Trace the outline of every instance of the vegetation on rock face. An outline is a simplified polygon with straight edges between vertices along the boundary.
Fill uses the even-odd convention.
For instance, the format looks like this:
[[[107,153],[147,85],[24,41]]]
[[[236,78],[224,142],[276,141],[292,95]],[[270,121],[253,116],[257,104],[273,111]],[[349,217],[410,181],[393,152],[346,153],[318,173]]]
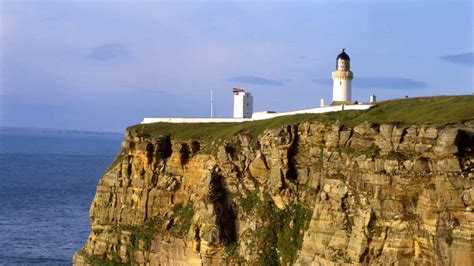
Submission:
[[[125,150],[121,149],[117,155],[116,156],[113,162],[111,163],[106,171],[107,172],[111,170],[124,160],[124,159],[126,156]]]
[[[254,211],[257,218],[261,221],[255,233],[255,245],[256,251],[260,254],[259,261],[260,265],[289,265],[293,263],[296,258],[297,251],[300,249],[303,241],[303,231],[308,226],[311,216],[311,211],[300,203],[295,204],[281,210],[276,207],[269,195],[265,195],[264,200],[260,200],[256,192],[248,194],[246,198],[241,198],[241,207],[245,213]]]
[[[365,150],[365,153],[366,157],[371,158],[373,158],[379,155],[380,149],[379,147],[374,144],[372,144],[369,148]]]
[[[240,201],[240,205],[242,209],[246,215],[248,213],[255,208],[260,201],[258,197],[257,190],[254,192],[252,192],[246,195],[246,197],[241,199]]]
[[[120,258],[117,254],[114,254],[114,258],[111,260],[107,259],[102,256],[96,255],[89,255],[83,251],[81,252],[85,259],[85,262],[90,265],[95,266],[120,266],[129,265],[129,263],[123,263]]]
[[[453,239],[453,238],[451,234],[447,234],[449,235],[445,238],[445,240],[448,245],[452,245]]]
[[[173,213],[172,217],[173,221],[172,228],[171,226],[170,231],[174,236],[178,237],[182,237],[185,236],[188,232],[191,225],[191,221],[193,216],[194,216],[194,211],[192,203],[191,203],[187,205],[180,204],[176,204],[173,208]]]
[[[141,240],[143,241],[144,249],[148,251],[151,247],[151,243],[156,233],[160,232],[163,226],[163,221],[158,218],[154,218],[156,219],[151,219],[145,222],[143,225],[134,227],[131,228],[131,245],[132,250],[138,248]]]
[[[384,159],[400,161],[404,161],[408,158],[405,154],[398,152],[394,151],[390,151],[384,158]]]
[[[365,149],[357,149],[348,146],[336,147],[336,151],[340,153],[344,153],[349,154],[353,157],[357,157],[361,155],[365,155],[368,158],[373,158],[378,156],[380,151],[379,147],[373,144],[369,148]]]
[[[265,209],[264,215],[266,215],[266,225],[257,231],[257,237],[260,236],[257,241],[263,244],[263,253],[260,261],[265,265],[274,264],[273,262],[279,262],[283,265],[292,264],[296,258],[297,251],[300,250],[303,240],[303,230],[309,223],[311,212],[301,204],[296,204],[284,210],[279,210],[272,204],[267,202],[265,207],[261,207]]]
[[[224,255],[223,257],[226,259],[232,260],[238,260],[240,259],[239,248],[239,244],[236,242],[232,242],[225,246]]]
[[[151,248],[152,242],[158,234],[162,234],[169,233],[174,236],[180,238],[184,237],[188,232],[191,225],[191,220],[194,215],[194,211],[192,203],[187,205],[179,204],[173,205],[172,214],[170,218],[171,223],[168,223],[167,228],[164,228],[164,219],[157,217],[148,220],[143,224],[134,226],[130,225],[113,225],[110,231],[119,235],[121,235],[124,230],[130,232],[130,242],[127,248],[130,257],[130,261],[133,265],[134,260],[133,253],[136,250],[145,250],[149,251]],[[88,264],[97,265],[120,265],[121,261],[120,257],[116,256],[113,261],[96,256],[86,256],[91,262]]]

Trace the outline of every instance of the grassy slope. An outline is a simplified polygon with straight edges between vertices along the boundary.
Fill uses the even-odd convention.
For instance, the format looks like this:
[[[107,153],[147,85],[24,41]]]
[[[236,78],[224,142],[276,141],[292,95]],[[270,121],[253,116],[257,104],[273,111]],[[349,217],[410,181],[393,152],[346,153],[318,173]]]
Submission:
[[[344,125],[353,126],[368,121],[376,123],[394,123],[403,125],[420,124],[432,124],[441,125],[459,123],[469,120],[474,120],[474,96],[470,95],[468,96],[446,96],[415,98],[385,101],[379,103],[374,107],[366,111],[346,111],[321,114],[306,114],[287,116],[264,120],[240,123],[179,124],[165,123],[143,124],[136,125],[128,128],[129,131],[138,133],[143,136],[156,136],[169,134],[178,139],[200,139],[210,141],[221,141],[241,132],[253,135],[258,135],[264,130],[282,126],[296,124],[308,121],[318,120],[327,123],[332,123],[339,120]]]
[[[467,96],[450,96],[428,97],[394,100],[382,102],[376,107],[360,115],[351,122],[357,124],[366,121],[372,121],[378,123],[399,123],[407,125],[416,124],[434,124],[441,125],[461,122],[474,119],[474,94]]]

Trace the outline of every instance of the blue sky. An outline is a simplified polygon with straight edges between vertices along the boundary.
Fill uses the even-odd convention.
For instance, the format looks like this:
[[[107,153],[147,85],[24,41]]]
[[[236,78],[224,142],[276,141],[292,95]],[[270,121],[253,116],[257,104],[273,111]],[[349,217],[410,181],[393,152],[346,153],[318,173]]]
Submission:
[[[214,90],[215,114],[219,116],[232,116],[232,87],[243,87],[254,95],[255,110],[271,110],[280,111],[317,106],[321,97],[331,101],[331,72],[335,66],[335,58],[343,47],[351,57],[351,68],[354,73],[353,98],[366,102],[370,94],[375,93],[380,100],[408,96],[474,93],[473,22],[474,6],[471,1],[314,1],[309,2],[243,1],[235,2],[201,1],[144,2],[126,1],[122,2],[100,1],[70,2],[52,1],[19,2],[1,1],[0,6],[1,18],[0,35],[0,125],[96,130],[101,131],[122,131],[126,126],[138,123],[145,116],[209,116],[209,91]]]

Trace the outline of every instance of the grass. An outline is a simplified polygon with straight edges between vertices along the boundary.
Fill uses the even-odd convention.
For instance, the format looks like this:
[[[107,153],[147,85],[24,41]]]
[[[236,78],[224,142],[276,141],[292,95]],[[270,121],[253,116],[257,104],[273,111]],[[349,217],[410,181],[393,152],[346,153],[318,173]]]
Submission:
[[[120,266],[131,265],[127,262],[128,263],[123,263],[120,258],[117,254],[114,254],[114,259],[112,260],[105,259],[104,257],[97,255],[93,255],[85,254],[85,262],[90,265],[97,266]]]
[[[381,102],[369,110],[361,111],[344,111],[319,114],[303,114],[279,117],[271,119],[239,123],[208,123],[182,124],[166,123],[138,124],[127,129],[130,133],[145,137],[154,137],[166,135],[170,135],[174,138],[183,140],[196,139],[212,144],[217,145],[237,134],[246,134],[252,137],[257,136],[267,129],[278,128],[287,125],[293,125],[309,121],[320,121],[328,124],[340,121],[343,125],[352,126],[368,121],[375,123],[387,123],[403,125],[420,124],[431,124],[442,125],[463,122],[469,120],[474,120],[474,95],[464,96],[444,96],[401,99]]]
[[[311,211],[300,203],[292,205],[283,210],[278,209],[273,202],[270,196],[267,193],[264,200],[260,200],[253,192],[247,196],[245,203],[240,203],[245,212],[253,210],[258,218],[261,222],[255,232],[256,252],[259,254],[258,265],[289,265],[293,264],[296,258],[297,251],[301,249],[303,238],[303,231],[309,224],[311,216]]]
[[[245,197],[240,200],[240,205],[242,209],[245,214],[249,213],[256,207],[260,200],[259,201],[258,194],[258,190],[255,191],[250,193]]]
[[[403,125],[422,124],[434,124],[441,125],[454,123],[458,123],[474,119],[474,95],[465,95],[463,96],[447,96],[425,97],[402,99],[385,101],[380,103],[374,108],[361,114],[352,120],[350,124],[355,125],[366,121],[370,121],[376,123],[395,123]]]
[[[378,156],[380,152],[380,148],[374,144],[371,145],[371,146],[366,149],[357,149],[348,146],[336,147],[336,151],[340,153],[344,153],[349,154],[354,157],[357,157],[361,155],[365,155],[368,158],[373,158]]]
[[[131,246],[132,250],[138,249],[140,240],[144,241],[144,250],[150,250],[152,241],[157,233],[161,231],[163,225],[163,221],[157,218],[155,219],[151,219],[147,221],[142,225],[133,227],[131,229]]]
[[[123,161],[126,156],[126,154],[125,150],[121,149],[114,159],[114,160],[109,166],[107,170],[107,172],[111,170],[117,166],[117,165]]]
[[[402,162],[408,159],[408,156],[402,153],[394,151],[390,151],[387,155],[384,156],[384,159],[391,160],[396,160],[400,162]]]
[[[303,241],[303,233],[302,233],[307,225],[308,227],[311,216],[311,211],[300,204],[296,204],[288,209],[281,212],[281,234],[282,235],[278,236],[277,247],[279,251],[282,258],[282,264],[285,265],[291,264],[295,261],[297,252],[301,249]]]
[[[239,244],[238,243],[234,241],[225,246],[224,253],[224,258],[227,259],[240,259],[239,246]]]
[[[137,134],[141,136],[145,136],[154,137],[164,135],[171,135],[176,139],[197,139],[209,142],[219,142],[226,140],[239,133],[254,136],[258,135],[267,129],[277,128],[286,125],[293,125],[317,118],[325,118],[323,120],[334,121],[346,115],[353,116],[347,111],[339,113],[330,113],[322,115],[312,114],[304,114],[280,117],[265,120],[236,123],[205,123],[185,124],[163,123],[141,124],[130,127],[127,130],[133,134]]]
[[[380,148],[374,144],[371,145],[371,146],[364,151],[365,155],[369,158],[373,158],[378,156],[380,152]]]
[[[191,226],[192,219],[194,215],[194,211],[192,203],[191,203],[187,205],[180,204],[176,204],[173,208],[173,213],[172,218],[174,219],[174,223],[172,227],[171,228],[171,234],[177,237],[184,237],[188,232]]]

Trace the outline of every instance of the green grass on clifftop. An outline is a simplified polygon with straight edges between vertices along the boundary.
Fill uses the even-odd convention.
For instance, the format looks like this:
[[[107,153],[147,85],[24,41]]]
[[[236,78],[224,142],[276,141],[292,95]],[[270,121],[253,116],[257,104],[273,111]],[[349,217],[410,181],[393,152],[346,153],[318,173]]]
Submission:
[[[129,132],[142,136],[147,136],[151,137],[163,135],[170,135],[177,139],[199,139],[208,141],[221,140],[227,139],[232,136],[239,133],[254,135],[258,135],[267,129],[277,128],[286,125],[293,125],[312,120],[319,120],[327,122],[333,122],[349,117],[357,116],[357,112],[344,111],[324,114],[304,114],[279,117],[271,119],[256,121],[237,123],[188,123],[184,124],[165,123],[139,124],[128,128]]]
[[[326,123],[333,123],[337,121],[349,126],[353,126],[367,121],[375,123],[392,123],[401,125],[422,124],[431,124],[440,125],[460,123],[469,120],[474,120],[474,96],[471,95],[467,96],[448,96],[426,97],[391,100],[378,103],[377,105],[369,110],[361,111],[348,111],[334,112],[322,114],[305,114],[286,116],[270,119],[257,121],[238,123],[210,123],[182,124],[164,123],[140,124],[127,128],[131,133],[135,133],[142,136],[147,136],[151,137],[163,135],[170,135],[177,139],[199,139],[207,141],[221,141],[229,138],[238,133],[250,134],[255,136],[261,133],[266,129],[277,128],[286,125],[292,125],[301,123],[307,121],[320,121]]]
[[[407,125],[418,124],[433,124],[442,125],[456,123],[460,123],[465,121],[474,119],[474,94],[467,96],[448,96],[428,97],[412,98],[397,100],[393,100],[381,102],[375,107],[368,111],[362,113],[350,122],[353,125],[361,123],[365,121],[369,121],[377,123],[395,123]]]

